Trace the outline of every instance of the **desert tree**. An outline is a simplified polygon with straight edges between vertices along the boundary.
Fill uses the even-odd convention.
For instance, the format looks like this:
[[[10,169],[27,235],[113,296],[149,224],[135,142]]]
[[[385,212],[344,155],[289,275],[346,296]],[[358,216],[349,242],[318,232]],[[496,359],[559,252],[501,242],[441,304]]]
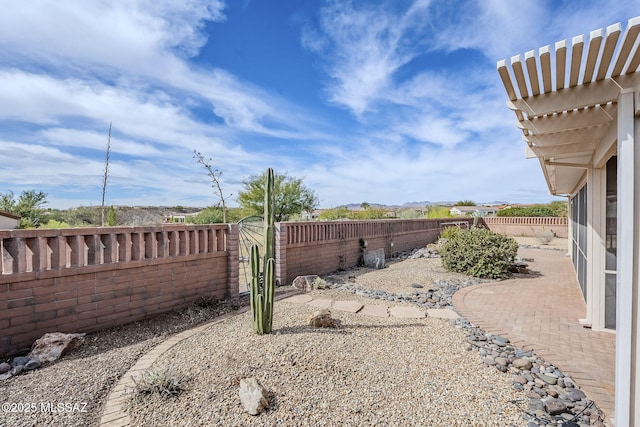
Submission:
[[[315,193],[304,185],[302,179],[291,177],[284,174],[275,173],[274,181],[275,203],[275,222],[284,221],[288,220],[290,216],[304,212],[311,212],[317,207],[319,202]],[[262,215],[264,203],[264,186],[266,171],[260,175],[251,176],[249,179],[243,181],[243,188],[238,195],[238,201],[245,212],[254,215]]]
[[[111,140],[112,122],[110,122],[107,141],[106,153],[105,157],[103,178],[102,182],[101,205],[101,226],[105,226],[105,198],[107,187],[109,175],[109,169],[111,146]]]
[[[219,205],[222,209],[222,222],[226,224],[227,214],[226,197],[230,197],[232,195],[225,196],[221,184],[221,179],[222,171],[213,167],[212,162],[213,158],[205,159],[201,152],[194,150],[194,157],[199,164],[203,165],[207,172],[207,174],[211,180],[211,185],[217,198],[219,199]]]

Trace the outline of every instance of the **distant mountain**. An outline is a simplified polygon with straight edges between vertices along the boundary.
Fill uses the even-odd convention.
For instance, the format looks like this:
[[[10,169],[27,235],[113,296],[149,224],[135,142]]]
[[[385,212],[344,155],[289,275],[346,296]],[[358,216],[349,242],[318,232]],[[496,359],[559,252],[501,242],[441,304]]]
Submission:
[[[423,208],[427,206],[439,205],[442,206],[451,206],[455,205],[456,201],[440,201],[436,202],[428,201],[413,201],[404,203],[401,205],[388,205],[377,203],[369,203],[370,207],[377,208],[392,209],[396,208],[401,209]],[[510,204],[509,202],[501,201],[495,201],[491,202],[477,202],[477,206],[491,206],[506,205]],[[358,210],[362,209],[362,203],[349,203],[351,204],[344,205],[350,210]]]

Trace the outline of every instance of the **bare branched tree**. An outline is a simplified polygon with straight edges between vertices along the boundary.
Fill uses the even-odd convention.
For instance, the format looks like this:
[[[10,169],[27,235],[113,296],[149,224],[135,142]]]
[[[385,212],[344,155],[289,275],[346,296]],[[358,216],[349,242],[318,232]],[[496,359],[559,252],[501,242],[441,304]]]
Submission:
[[[194,150],[194,156],[198,163],[203,165],[207,171],[207,173],[210,178],[212,182],[212,186],[216,195],[219,199],[219,206],[221,206],[223,215],[223,223],[226,223],[227,209],[225,198],[221,185],[220,178],[223,172],[211,166],[212,158],[206,160],[202,154],[198,151]],[[230,193],[227,197],[231,197]]]
[[[105,164],[103,178],[102,187],[101,210],[101,226],[105,226],[105,197],[107,188],[109,173],[109,168],[111,145],[111,138],[112,122],[110,122],[108,134],[107,145],[105,159]]]

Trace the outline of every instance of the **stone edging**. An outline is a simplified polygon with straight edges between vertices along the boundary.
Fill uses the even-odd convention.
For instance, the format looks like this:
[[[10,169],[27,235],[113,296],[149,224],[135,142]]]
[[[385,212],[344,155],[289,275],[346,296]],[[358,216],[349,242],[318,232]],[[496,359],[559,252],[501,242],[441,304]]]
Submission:
[[[199,326],[181,332],[173,335],[161,343],[145,354],[120,378],[118,382],[112,389],[107,397],[100,419],[99,427],[122,427],[129,426],[131,421],[129,415],[121,406],[128,397],[131,390],[134,386],[133,379],[133,375],[140,375],[145,371],[150,368],[159,357],[178,343],[199,333],[210,327],[223,322],[235,316],[246,312],[251,309],[249,305],[241,308],[234,312],[225,314]],[[274,300],[279,300],[296,294],[299,292],[289,292],[276,296]]]

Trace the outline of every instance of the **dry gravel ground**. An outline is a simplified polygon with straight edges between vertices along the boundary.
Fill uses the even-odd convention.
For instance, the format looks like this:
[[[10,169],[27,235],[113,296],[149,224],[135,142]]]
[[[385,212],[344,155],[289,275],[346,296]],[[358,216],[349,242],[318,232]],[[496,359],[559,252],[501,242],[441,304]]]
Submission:
[[[231,426],[359,426],[370,425],[393,426],[497,426],[526,425],[518,409],[508,401],[524,397],[513,389],[508,376],[482,364],[477,352],[467,350],[466,334],[441,319],[385,319],[335,311],[331,314],[341,322],[337,329],[316,329],[306,325],[308,317],[315,309],[310,306],[280,302],[275,306],[274,334],[259,336],[251,331],[251,316],[248,312],[230,319],[180,343],[159,358],[151,369],[173,369],[175,374],[189,378],[184,392],[175,397],[153,395],[129,400],[129,413],[135,426],[162,426],[171,425],[194,426],[212,425]],[[256,417],[246,414],[241,405],[238,396],[240,378],[256,376],[270,394],[270,410]]]
[[[339,312],[333,313],[343,324],[336,330],[313,330],[305,326],[311,307],[283,303],[276,305],[275,334],[259,337],[251,332],[249,315],[245,314],[211,328],[179,345],[159,361],[159,366],[169,365],[189,376],[188,391],[172,400],[149,396],[142,402],[131,402],[131,417],[140,425],[214,425],[219,419],[220,425],[288,425],[485,425],[489,426],[524,425],[519,413],[508,401],[523,396],[512,390],[508,377],[482,365],[476,352],[466,352],[465,334],[439,319],[411,320],[379,319]],[[112,386],[141,356],[170,335],[231,311],[244,302],[234,301],[205,307],[192,307],[187,310],[88,335],[84,345],[58,362],[0,383],[0,427],[27,426],[97,426],[105,399]],[[408,291],[412,283],[427,283],[438,278],[457,277],[441,269],[439,259],[419,259],[392,263],[384,270],[355,269],[337,276],[363,287],[399,292]],[[237,396],[239,378],[255,374],[271,391],[272,410],[258,418],[252,418],[242,412]],[[313,292],[324,298],[353,299],[375,304],[381,302],[333,289]],[[550,245],[540,246],[536,239],[518,238],[519,243],[566,250],[566,239],[555,239]],[[54,412],[49,409],[59,403],[72,405],[72,412]]]
[[[240,305],[241,301],[226,301],[201,307],[195,306],[179,312],[171,313],[144,321],[87,335],[84,344],[79,348],[51,365],[0,382],[0,402],[3,406],[0,412],[0,427],[49,426],[83,426],[98,425],[105,399],[112,387],[125,372],[143,355],[171,335],[211,319],[218,315],[232,311]],[[49,409],[51,403],[54,408],[59,403],[72,405],[69,412],[54,412]]]

